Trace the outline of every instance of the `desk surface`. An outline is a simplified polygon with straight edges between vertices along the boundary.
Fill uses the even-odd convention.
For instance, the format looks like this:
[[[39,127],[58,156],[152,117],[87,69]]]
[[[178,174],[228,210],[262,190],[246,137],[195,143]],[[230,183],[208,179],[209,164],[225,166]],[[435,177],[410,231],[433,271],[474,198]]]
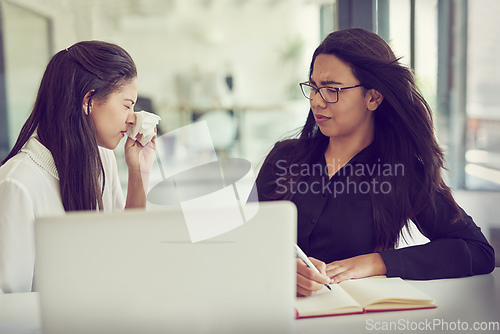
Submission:
[[[382,312],[295,320],[296,334],[309,333],[389,333],[500,333],[500,269],[496,268],[492,274],[456,279],[424,281],[408,281],[416,287],[430,295],[436,300],[438,307],[434,309],[388,312]],[[38,308],[38,293],[21,293],[0,295],[0,334],[19,334],[24,333],[41,334]]]
[[[297,333],[333,333],[363,333],[500,333],[500,268],[496,268],[492,274],[464,278],[426,281],[407,281],[435,299],[438,307],[434,309],[371,313],[296,320]],[[483,329],[489,326],[489,330]],[[474,330],[474,326],[479,328]]]

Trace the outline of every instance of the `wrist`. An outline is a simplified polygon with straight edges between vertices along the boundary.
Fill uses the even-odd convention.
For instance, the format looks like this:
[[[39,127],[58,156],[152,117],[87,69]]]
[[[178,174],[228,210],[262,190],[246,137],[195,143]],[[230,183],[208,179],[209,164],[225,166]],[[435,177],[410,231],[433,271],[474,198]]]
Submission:
[[[374,261],[374,268],[376,273],[374,274],[379,275],[384,275],[387,273],[387,269],[384,261],[382,257],[379,253],[373,253]]]

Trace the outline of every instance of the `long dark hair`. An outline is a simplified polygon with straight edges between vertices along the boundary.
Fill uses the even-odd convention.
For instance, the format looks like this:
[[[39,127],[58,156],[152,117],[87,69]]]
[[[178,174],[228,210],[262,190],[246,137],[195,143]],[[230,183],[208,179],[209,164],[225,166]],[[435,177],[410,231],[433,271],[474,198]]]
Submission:
[[[110,94],[118,90],[137,76],[136,66],[128,53],[117,45],[100,41],[82,41],[54,55],[48,64],[43,76],[32,112],[24,125],[14,146],[2,163],[3,164],[16,155],[36,130],[39,140],[52,154],[59,176],[60,189],[63,205],[66,211],[102,209],[102,193],[104,189],[104,174],[94,130],[91,113],[82,109],[83,101],[87,93],[91,92],[91,99],[105,101]],[[99,180],[102,176],[102,189]]]
[[[372,195],[373,215],[376,233],[376,251],[394,248],[398,241],[401,229],[408,226],[408,219],[418,224],[416,216],[432,199],[436,192],[440,192],[455,210],[455,219],[459,217],[460,211],[441,175],[441,171],[444,166],[444,158],[435,136],[431,109],[417,88],[412,70],[401,64],[385,41],[376,34],[359,28],[354,28],[334,32],[328,35],[313,54],[309,75],[311,79],[316,57],[321,54],[335,55],[351,68],[354,75],[366,90],[375,89],[385,97],[375,112],[375,133],[372,145],[374,153],[381,163],[393,165],[404,164],[404,175],[392,175],[383,179],[392,183],[391,191],[384,195]],[[305,124],[298,139],[293,141],[294,147],[286,164],[313,163],[313,159],[319,152],[324,153],[330,139],[321,133],[310,110]],[[293,194],[280,195],[282,199],[291,199]],[[272,195],[277,200],[276,192]]]

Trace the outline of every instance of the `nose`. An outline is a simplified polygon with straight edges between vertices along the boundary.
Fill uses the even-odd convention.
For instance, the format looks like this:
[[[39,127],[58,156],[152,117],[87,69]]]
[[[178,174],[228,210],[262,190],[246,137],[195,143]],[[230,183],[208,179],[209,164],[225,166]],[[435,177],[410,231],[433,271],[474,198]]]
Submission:
[[[319,92],[320,91],[315,91],[313,97],[313,98],[310,102],[311,107],[327,108],[326,107],[326,101],[324,100]]]
[[[127,116],[126,123],[129,125],[134,125],[136,122],[136,116],[133,109],[131,108]]]

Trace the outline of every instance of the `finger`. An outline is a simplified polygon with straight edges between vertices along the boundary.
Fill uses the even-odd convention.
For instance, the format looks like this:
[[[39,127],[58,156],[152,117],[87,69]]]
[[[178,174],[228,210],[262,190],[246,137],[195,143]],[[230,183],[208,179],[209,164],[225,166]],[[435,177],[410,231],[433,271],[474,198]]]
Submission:
[[[331,268],[335,268],[340,266],[344,263],[341,261],[336,261],[326,264],[326,269],[327,271],[333,269]]]
[[[310,280],[316,281],[320,284],[326,284],[330,282],[330,278],[325,274],[327,273],[319,273],[307,266],[302,260],[298,259],[297,260],[297,273],[301,275]]]
[[[344,277],[352,275],[352,271],[345,267],[337,267],[328,271],[327,270],[327,275],[330,279],[331,284],[339,283],[341,279],[342,280],[343,280],[351,278],[351,277],[346,278]]]
[[[338,283],[355,278],[356,278],[352,271],[348,270],[349,271],[344,271],[340,273],[333,277],[332,278],[332,282],[337,283]]]
[[[296,294],[300,297],[300,296],[305,297],[314,295],[317,291],[312,291],[305,289],[298,285],[297,286]]]
[[[305,290],[299,286],[297,286],[297,288],[296,293],[297,297],[305,297],[314,295],[314,293],[307,290]]]
[[[322,261],[316,259],[312,257],[309,257],[309,258],[314,265],[322,274],[326,275],[326,264]]]
[[[155,138],[157,137],[153,137],[151,141],[150,141],[145,145],[142,147],[147,148],[154,150],[156,149],[156,145]]]
[[[310,296],[314,294],[318,291],[322,289],[323,286],[324,285],[309,279],[299,274],[297,274],[297,292],[304,296]]]
[[[151,147],[154,149],[156,149],[156,140],[157,136],[155,135],[154,135],[150,142],[147,144],[151,144]]]
[[[129,137],[127,137],[127,139],[125,143],[125,148],[128,148],[134,145],[135,144],[135,140]]]
[[[332,277],[337,275],[347,269],[340,265],[328,265],[326,268],[326,272],[327,276]]]

